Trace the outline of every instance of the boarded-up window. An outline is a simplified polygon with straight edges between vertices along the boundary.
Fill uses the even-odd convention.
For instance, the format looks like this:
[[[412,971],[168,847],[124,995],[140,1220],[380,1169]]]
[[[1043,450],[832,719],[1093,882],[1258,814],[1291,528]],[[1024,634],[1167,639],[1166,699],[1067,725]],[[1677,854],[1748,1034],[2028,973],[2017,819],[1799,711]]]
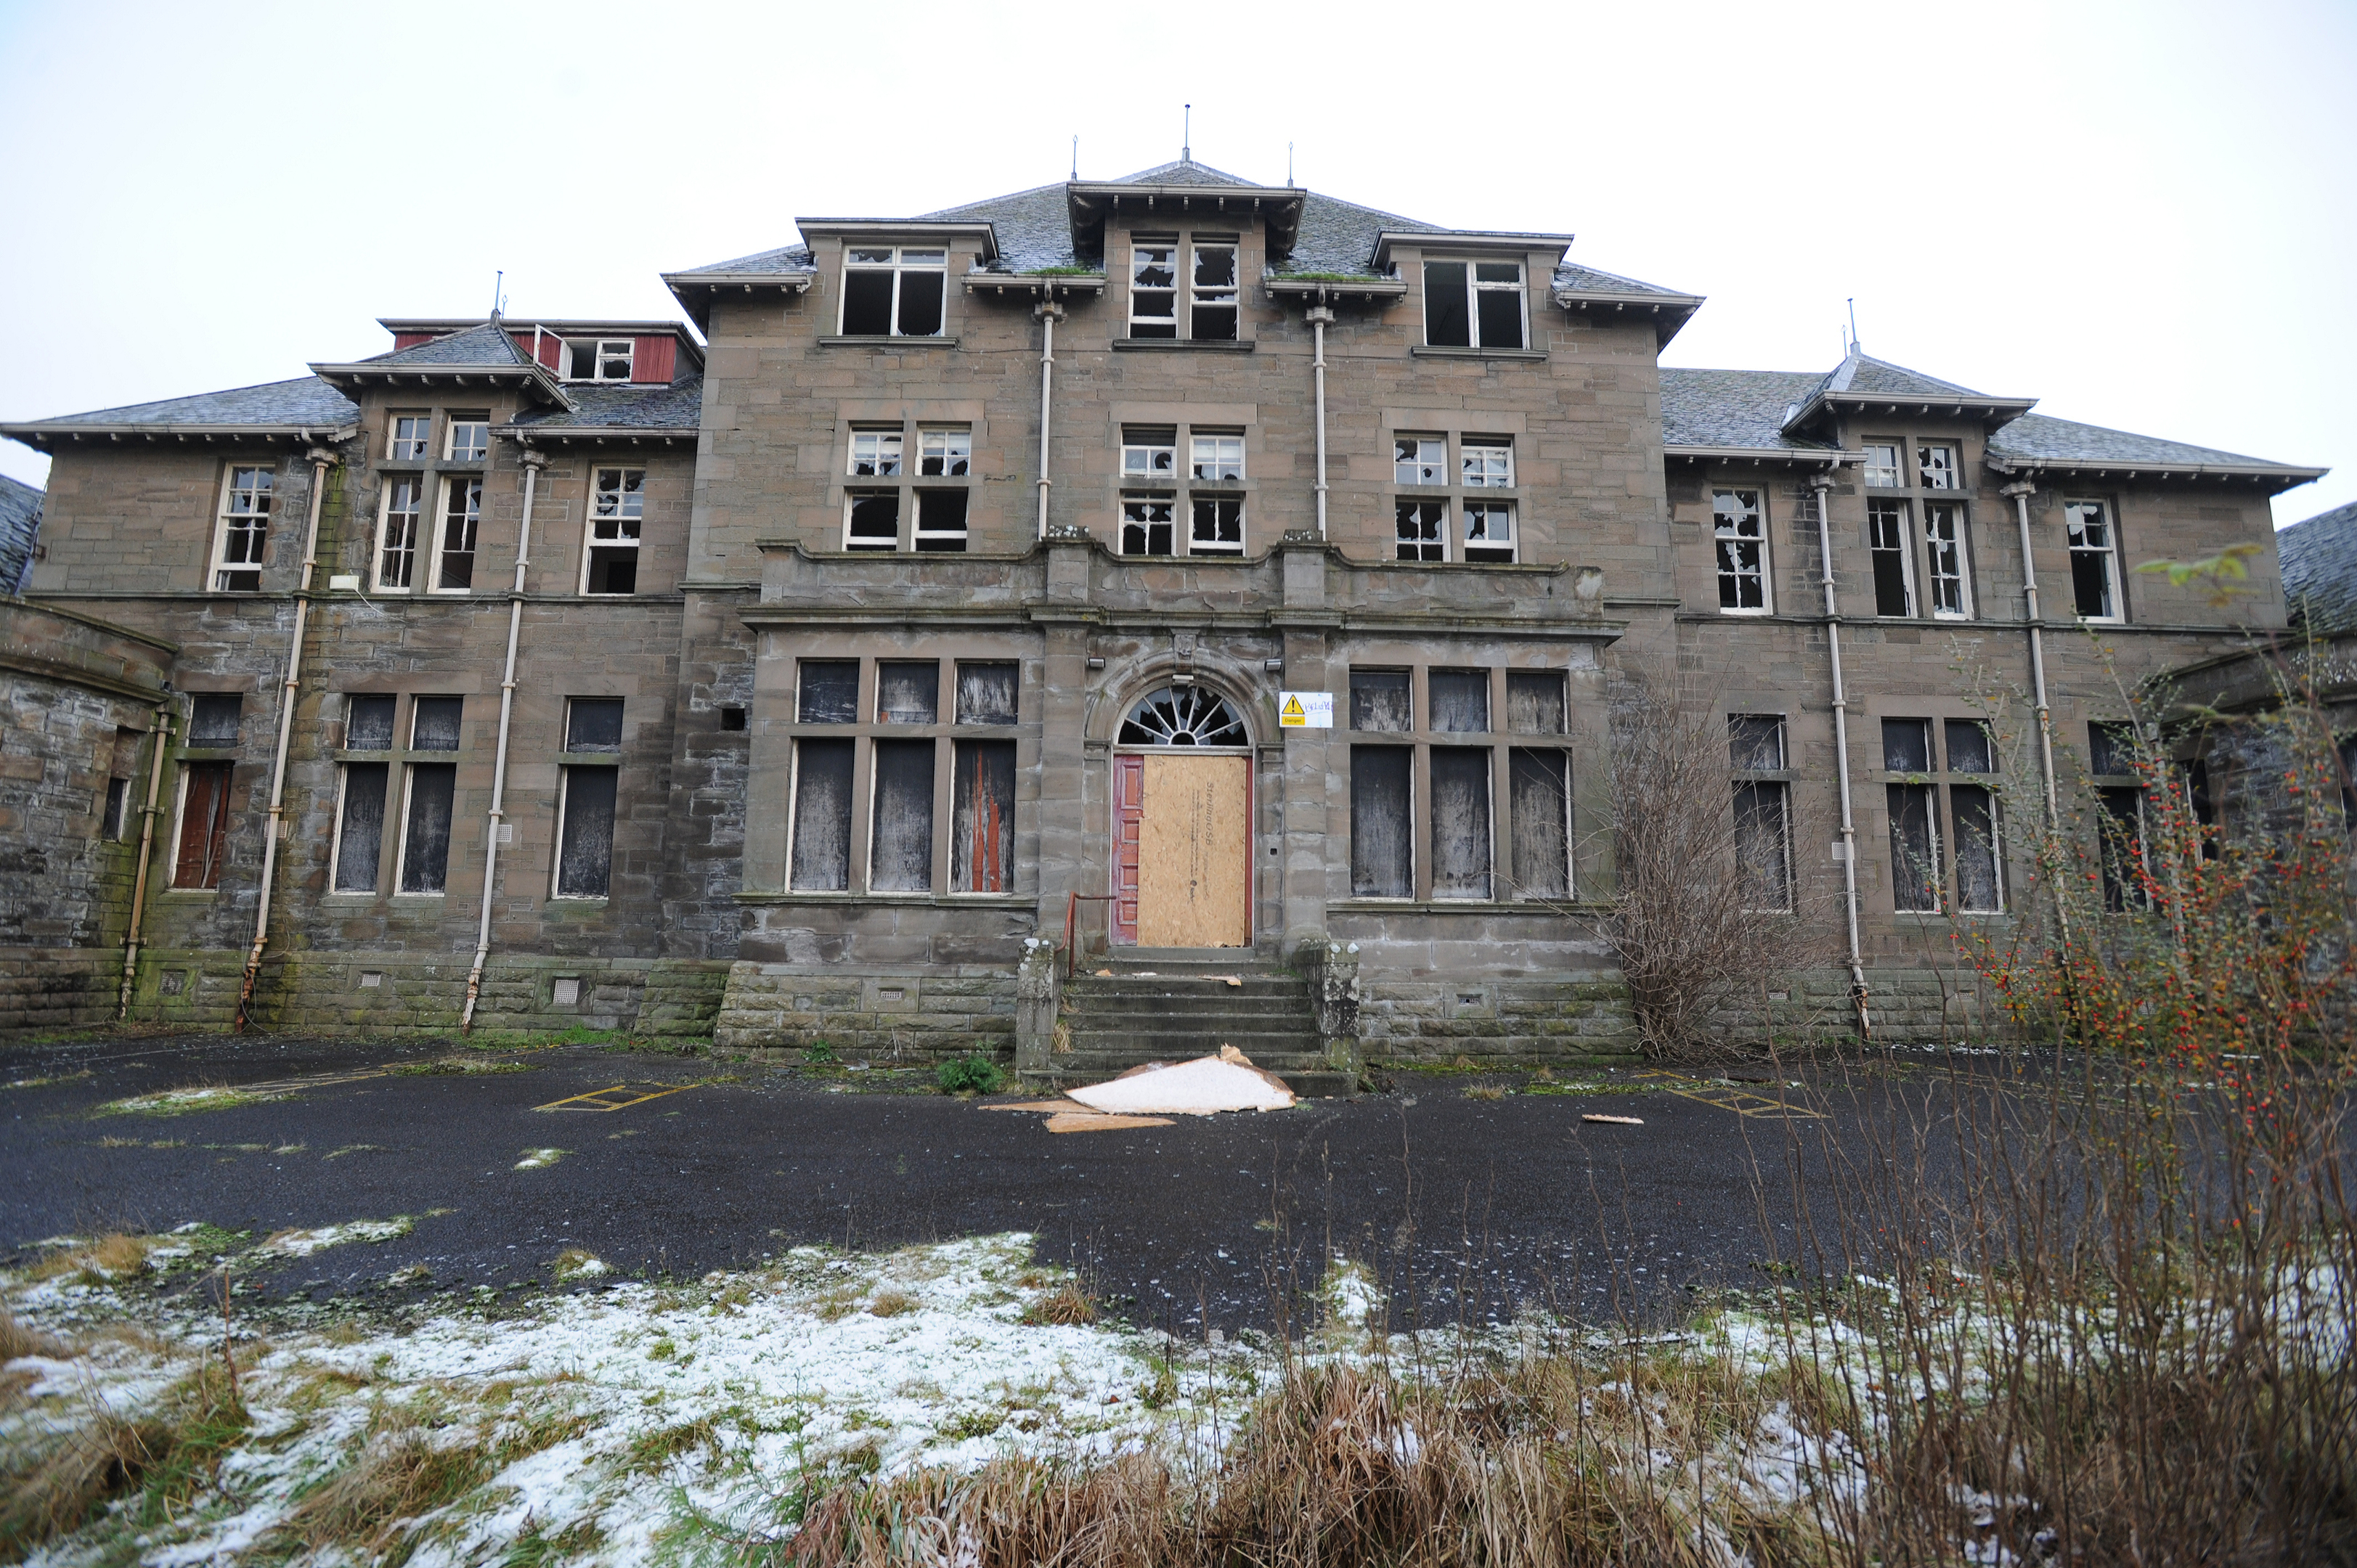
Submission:
[[[874,779],[869,889],[876,892],[925,892],[931,888],[935,745],[933,741],[877,741],[873,753]]]
[[[202,693],[193,696],[187,745],[191,748],[225,749],[238,746],[242,698],[238,693]]]
[[[348,714],[344,745],[347,749],[371,751],[389,750],[393,746],[395,698],[390,695],[377,694],[355,694],[348,698]]]
[[[796,890],[845,891],[849,886],[854,743],[848,739],[805,739],[796,741],[792,843],[789,871],[790,886]]]
[[[961,662],[957,665],[956,723],[970,725],[1014,725],[1018,722],[1018,666],[1011,662]]]
[[[575,698],[568,700],[565,751],[577,753],[619,752],[622,745],[624,702],[618,698]]]
[[[856,722],[859,667],[856,660],[803,660],[799,668],[798,722],[804,724],[849,724]]]
[[[454,809],[456,767],[448,764],[416,764],[409,766],[399,888],[404,894],[438,894],[445,891]]]
[[[420,696],[414,701],[412,746],[415,750],[455,751],[459,750],[463,701],[460,697]]]
[[[1433,670],[1429,675],[1432,731],[1452,733],[1487,733],[1490,728],[1490,676],[1488,671]]]
[[[1435,746],[1431,753],[1432,837],[1432,896],[1435,899],[1454,898],[1489,899],[1491,896],[1492,847],[1491,778],[1491,752],[1485,748]]]
[[[1563,898],[1570,894],[1570,798],[1568,753],[1556,749],[1515,748],[1510,753],[1513,894],[1523,898]]]
[[[1908,911],[1938,911],[1942,906],[1942,873],[1938,851],[1934,803],[1934,785],[1890,784],[1886,787],[1890,824],[1894,908]]]
[[[560,897],[603,898],[609,895],[619,769],[611,767],[565,767],[561,787],[559,847],[555,895]]]
[[[1788,787],[1783,782],[1747,782],[1734,786],[1735,846],[1744,906],[1754,910],[1781,911],[1792,908],[1792,878]]]
[[[1000,893],[1013,890],[1014,815],[1016,746],[1013,741],[960,741],[954,747],[952,864],[952,890],[963,893]]]
[[[1933,770],[1930,720],[1887,718],[1881,721],[1885,768],[1888,771],[1912,774],[1925,774]]]
[[[233,764],[222,761],[185,764],[179,844],[172,884],[178,887],[211,888],[219,886],[225,849],[230,811],[230,793]]]
[[[1353,669],[1351,673],[1351,728],[1362,731],[1405,733],[1412,729],[1410,679],[1408,671]]]
[[[886,661],[878,663],[877,686],[877,721],[885,724],[931,725],[938,721],[939,664],[934,661]]]
[[[383,763],[345,764],[332,886],[336,892],[374,892],[378,886],[388,789],[389,767]]]
[[[1413,750],[1407,746],[1358,746],[1351,748],[1351,823],[1352,893],[1354,897],[1405,898],[1413,896],[1413,841],[1411,819]]]
[[[1787,768],[1784,721],[1780,715],[1737,714],[1728,716],[1731,766],[1737,770],[1760,772],[1781,772]]]
[[[2004,902],[1997,843],[1996,801],[1994,792],[1977,786],[1954,786],[1950,792],[1953,822],[1958,904],[1964,911],[1992,912],[2003,909]]]
[[[1559,735],[1566,733],[1567,710],[1566,676],[1560,671],[1512,671],[1507,678],[1508,729],[1516,734]]]

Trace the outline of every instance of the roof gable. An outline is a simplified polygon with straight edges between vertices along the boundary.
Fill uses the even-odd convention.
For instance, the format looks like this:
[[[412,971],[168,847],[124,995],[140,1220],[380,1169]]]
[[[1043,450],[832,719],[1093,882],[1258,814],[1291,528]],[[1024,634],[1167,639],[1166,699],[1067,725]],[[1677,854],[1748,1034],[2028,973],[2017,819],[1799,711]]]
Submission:
[[[2357,502],[2352,502],[2287,527],[2276,534],[2284,589],[2293,623],[2318,636],[2357,633]]]

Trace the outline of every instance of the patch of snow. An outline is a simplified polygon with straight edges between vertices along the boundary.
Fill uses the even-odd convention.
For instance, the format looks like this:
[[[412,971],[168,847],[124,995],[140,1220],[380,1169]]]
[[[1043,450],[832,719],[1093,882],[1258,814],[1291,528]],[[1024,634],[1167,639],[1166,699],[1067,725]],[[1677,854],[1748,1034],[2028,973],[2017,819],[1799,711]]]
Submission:
[[[382,1220],[358,1220],[312,1229],[282,1231],[259,1243],[256,1251],[291,1258],[307,1257],[328,1248],[355,1242],[376,1243],[406,1236],[414,1228],[414,1219],[405,1215]]]
[[[570,1152],[557,1148],[536,1148],[525,1151],[523,1156],[512,1167],[518,1170],[533,1170],[552,1166]]]

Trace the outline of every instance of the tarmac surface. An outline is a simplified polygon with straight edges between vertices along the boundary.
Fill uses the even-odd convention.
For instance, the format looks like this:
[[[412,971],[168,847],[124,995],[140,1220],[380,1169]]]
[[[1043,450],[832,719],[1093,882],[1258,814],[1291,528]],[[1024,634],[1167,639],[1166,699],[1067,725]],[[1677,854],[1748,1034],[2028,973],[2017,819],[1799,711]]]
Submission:
[[[162,1231],[192,1220],[253,1234],[409,1215],[413,1231],[382,1243],[342,1245],[240,1281],[274,1297],[385,1296],[387,1276],[423,1266],[434,1291],[544,1286],[559,1251],[586,1248],[622,1276],[693,1277],[815,1241],[866,1249],[1016,1230],[1034,1233],[1039,1260],[1078,1267],[1098,1297],[1137,1323],[1181,1330],[1282,1328],[1334,1254],[1366,1262],[1385,1283],[1395,1324],[1505,1320],[1527,1305],[1593,1320],[1653,1313],[1694,1288],[1755,1285],[1811,1260],[1804,1214],[1830,1209],[1881,1131],[1938,1111],[1940,1077],[1881,1071],[1833,1083],[1749,1067],[1647,1076],[1644,1069],[1558,1069],[1560,1083],[1530,1085],[1528,1074],[1394,1073],[1389,1091],[1140,1129],[1049,1134],[1041,1115],[938,1094],[918,1071],[749,1064],[584,1045],[491,1052],[434,1043],[210,1036],[102,1038],[0,1047],[0,1248],[21,1263],[49,1237]],[[206,1085],[272,1097],[174,1115],[113,1108],[125,1099]],[[1641,1127],[1583,1122],[1587,1114],[1641,1117]],[[532,1151],[551,1149],[554,1163],[519,1167]]]

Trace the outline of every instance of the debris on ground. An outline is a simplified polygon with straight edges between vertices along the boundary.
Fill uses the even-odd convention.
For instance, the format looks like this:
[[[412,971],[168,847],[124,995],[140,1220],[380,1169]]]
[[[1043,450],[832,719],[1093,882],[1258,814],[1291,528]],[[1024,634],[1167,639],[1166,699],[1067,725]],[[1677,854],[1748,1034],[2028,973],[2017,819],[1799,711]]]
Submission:
[[[1070,1091],[1070,1098],[1091,1109],[1109,1113],[1209,1115],[1226,1111],[1263,1111],[1286,1109],[1297,1103],[1294,1094],[1276,1075],[1259,1069],[1232,1046],[1222,1046],[1218,1054],[1175,1064],[1148,1063],[1109,1081]]]
[[[1115,1114],[1077,1110],[1063,1112],[1050,1116],[1045,1123],[1048,1132],[1057,1133],[1130,1129],[1174,1125],[1169,1117]]]
[[[1598,1113],[1584,1113],[1579,1120],[1588,1122],[1627,1125],[1644,1125],[1641,1118]]]

